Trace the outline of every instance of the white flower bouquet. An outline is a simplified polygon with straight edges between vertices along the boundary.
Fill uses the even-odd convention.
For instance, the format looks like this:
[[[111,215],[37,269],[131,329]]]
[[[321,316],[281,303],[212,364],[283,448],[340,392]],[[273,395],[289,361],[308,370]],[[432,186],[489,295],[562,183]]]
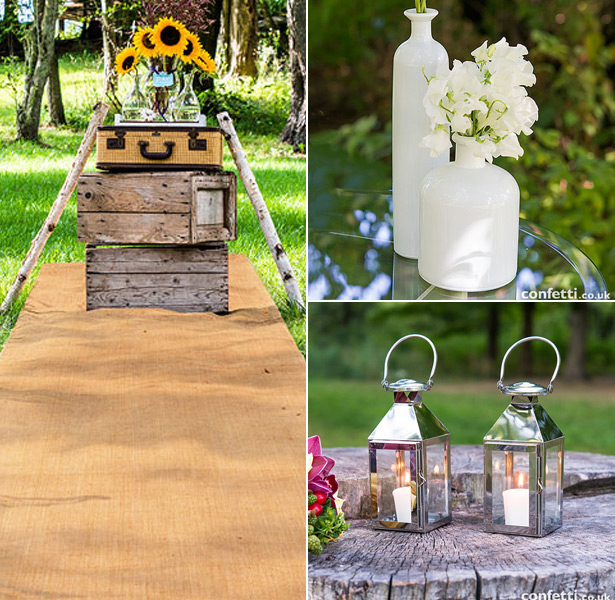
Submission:
[[[517,158],[524,153],[517,138],[520,133],[527,135],[533,133],[531,127],[538,117],[538,106],[528,95],[526,88],[534,85],[536,81],[532,64],[523,57],[529,53],[524,45],[510,46],[504,37],[497,44],[488,45],[486,41],[471,53],[475,60],[462,62],[458,60],[453,61],[453,68],[428,79],[428,89],[423,102],[429,118],[432,131],[421,141],[421,146],[430,149],[431,156],[437,156],[451,148],[450,132],[456,144],[468,146],[475,156],[484,158],[490,162],[494,157],[505,156]]]

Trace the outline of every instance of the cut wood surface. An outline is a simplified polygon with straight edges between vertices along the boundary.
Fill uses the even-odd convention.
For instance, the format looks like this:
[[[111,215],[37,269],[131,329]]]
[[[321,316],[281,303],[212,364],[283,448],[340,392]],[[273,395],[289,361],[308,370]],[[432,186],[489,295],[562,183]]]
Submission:
[[[450,600],[520,600],[524,593],[556,591],[615,595],[615,555],[613,551],[615,494],[607,494],[590,497],[574,497],[564,499],[564,527],[543,538],[530,538],[484,533],[482,529],[482,512],[479,506],[454,510],[452,523],[426,534],[374,531],[369,521],[353,521],[349,530],[337,541],[328,545],[320,556],[309,556],[308,599],[313,600]]]
[[[309,600],[402,600],[432,598],[436,600],[461,599],[520,599],[524,593],[556,591],[615,595],[615,557],[611,541],[615,535],[615,457],[568,451],[565,458],[564,524],[562,528],[543,538],[500,535],[482,532],[482,446],[452,446],[453,523],[426,534],[375,531],[368,520],[354,518],[350,529],[338,541],[328,545],[319,557],[309,556]],[[339,495],[346,500],[343,508],[347,518],[370,513],[367,484],[367,450],[362,448],[324,449],[324,454],[337,460],[334,470],[340,486]],[[472,497],[465,494],[466,485],[475,490]]]
[[[333,448],[325,449],[324,453],[336,461],[335,470],[336,478],[340,486],[340,497],[345,498],[344,511],[349,518],[369,518],[371,514],[367,473],[368,465],[368,452],[366,448]],[[564,490],[571,494],[595,493],[599,490],[615,492],[615,456],[594,454],[570,451],[566,452],[565,459]],[[469,445],[453,445],[451,453],[453,507],[482,505],[483,491],[483,446]]]
[[[17,297],[38,261],[47,241],[57,225],[66,206],[74,190],[80,175],[83,171],[90,155],[96,138],[98,127],[101,126],[108,111],[109,107],[103,103],[97,103],[94,107],[92,116],[72,165],[66,177],[65,181],[42,226],[33,240],[27,255],[19,270],[0,307],[0,313],[7,311]]]
[[[97,213],[82,213],[78,220],[78,241],[96,244],[112,244],[116,243],[129,244],[150,243],[167,244],[190,243],[190,214],[167,214],[121,213]]]
[[[226,111],[217,115],[218,122],[228,145],[247,193],[251,201],[259,221],[260,226],[279,272],[289,300],[299,306],[304,307],[303,299],[289,259],[282,244],[266,204],[236,132],[232,119]]]
[[[225,244],[207,248],[161,247],[145,248],[118,247],[108,248],[86,247],[86,278],[87,310],[104,308],[164,308],[181,312],[224,312],[228,310],[228,252]]]

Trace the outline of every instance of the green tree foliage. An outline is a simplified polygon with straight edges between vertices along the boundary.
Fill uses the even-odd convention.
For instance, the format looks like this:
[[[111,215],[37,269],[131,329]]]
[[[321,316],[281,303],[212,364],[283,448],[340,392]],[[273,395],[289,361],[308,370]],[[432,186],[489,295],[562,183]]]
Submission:
[[[496,161],[515,176],[522,190],[521,215],[561,234],[580,247],[600,268],[611,291],[615,291],[615,248],[613,242],[615,227],[615,97],[613,83],[615,72],[615,3],[611,0],[588,2],[573,0],[514,0],[504,3],[494,0],[479,3],[468,0],[434,0],[428,4],[441,13],[433,24],[434,35],[447,49],[451,58],[469,60],[471,51],[486,39],[494,42],[506,35],[509,42],[526,44],[537,76],[537,85],[529,91],[541,109],[534,136],[520,139],[526,154],[518,161],[501,159]],[[312,0],[309,13],[310,126],[313,131],[337,127],[368,117],[380,124],[366,135],[364,121],[358,121],[364,140],[357,146],[353,127],[347,127],[337,142],[367,158],[377,158],[390,147],[389,135],[383,135],[390,127],[390,104],[393,52],[409,33],[409,25],[398,2],[385,0],[375,3],[342,3],[331,0]]]

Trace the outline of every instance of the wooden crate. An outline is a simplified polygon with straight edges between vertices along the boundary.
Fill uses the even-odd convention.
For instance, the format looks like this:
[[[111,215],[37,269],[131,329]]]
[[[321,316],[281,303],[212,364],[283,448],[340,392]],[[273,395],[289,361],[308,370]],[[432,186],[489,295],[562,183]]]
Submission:
[[[86,246],[86,286],[87,310],[103,308],[163,308],[181,312],[228,312],[228,252],[225,243],[195,247],[179,246],[159,247],[99,247],[91,245]]]
[[[136,126],[124,125],[99,127],[97,134],[97,153],[96,164],[97,168],[111,170],[160,170],[221,169],[223,162],[223,147],[220,129],[198,125],[178,126],[174,125],[170,127],[160,124],[149,126]]]
[[[194,244],[218,241],[228,241],[236,238],[236,177],[232,172],[208,173],[190,171],[186,172],[120,173],[84,173],[79,179],[77,189],[78,216],[77,229],[79,241],[95,244]]]

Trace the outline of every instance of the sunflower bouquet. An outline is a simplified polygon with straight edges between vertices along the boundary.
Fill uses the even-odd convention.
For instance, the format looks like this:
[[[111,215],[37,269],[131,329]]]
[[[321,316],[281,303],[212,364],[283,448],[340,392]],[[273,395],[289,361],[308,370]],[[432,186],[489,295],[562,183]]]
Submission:
[[[162,17],[151,27],[141,27],[133,36],[131,44],[116,55],[115,64],[116,72],[121,75],[130,73],[135,75],[135,85],[122,106],[122,115],[127,120],[168,121],[198,121],[200,112],[198,102],[191,85],[195,74],[199,72],[207,76],[213,76],[216,71],[216,65],[209,53],[203,49],[198,36],[187,29],[181,22],[169,17]],[[140,90],[138,68],[143,62],[147,70],[145,75],[146,95]],[[179,92],[179,75],[184,72],[184,87]],[[139,104],[144,104],[140,111]]]

